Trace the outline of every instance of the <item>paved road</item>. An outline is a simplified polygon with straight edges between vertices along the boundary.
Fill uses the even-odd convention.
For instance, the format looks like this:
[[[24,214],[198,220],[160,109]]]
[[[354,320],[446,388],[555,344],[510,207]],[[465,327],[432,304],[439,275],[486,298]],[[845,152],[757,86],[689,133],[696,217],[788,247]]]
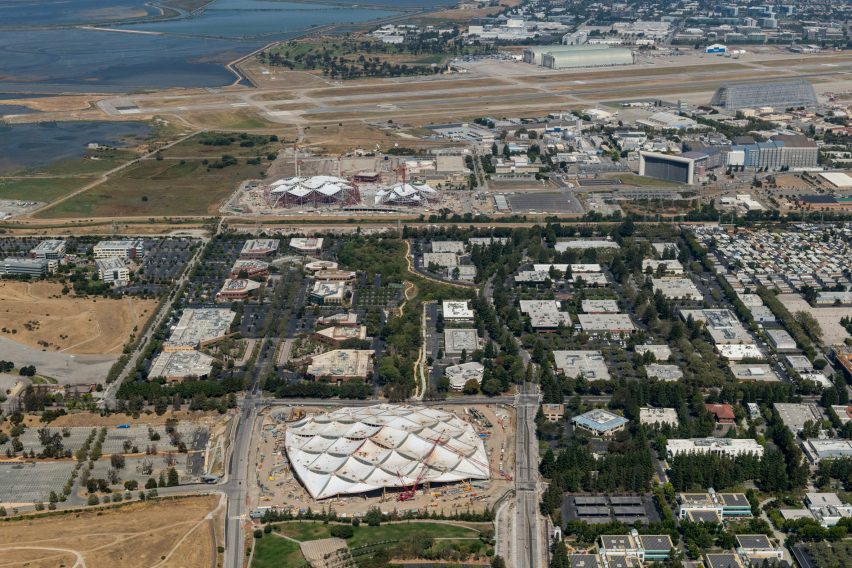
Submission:
[[[257,414],[256,401],[253,395],[249,395],[243,402],[240,409],[241,413],[234,436],[232,451],[227,470],[227,481],[220,486],[220,490],[225,493],[228,499],[225,521],[225,568],[243,568],[245,556],[243,523],[246,517],[247,491],[247,476],[253,426]]]
[[[538,498],[538,447],[535,431],[535,417],[539,404],[539,396],[535,385],[528,383],[522,386],[521,393],[517,396],[516,417],[516,471],[515,482],[516,498],[512,566],[516,568],[539,568],[546,565],[546,544],[542,547],[539,521]]]

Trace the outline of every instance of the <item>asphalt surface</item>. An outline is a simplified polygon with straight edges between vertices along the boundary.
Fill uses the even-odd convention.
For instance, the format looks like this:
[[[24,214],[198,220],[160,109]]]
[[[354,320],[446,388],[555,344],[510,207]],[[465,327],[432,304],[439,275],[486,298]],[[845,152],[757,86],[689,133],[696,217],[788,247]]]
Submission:
[[[513,531],[513,568],[538,568],[546,565],[546,546],[542,546],[539,522],[538,499],[538,447],[535,431],[535,417],[539,404],[539,397],[535,385],[528,383],[522,386],[521,393],[517,396],[516,417],[516,467],[515,486],[516,494],[515,521]]]

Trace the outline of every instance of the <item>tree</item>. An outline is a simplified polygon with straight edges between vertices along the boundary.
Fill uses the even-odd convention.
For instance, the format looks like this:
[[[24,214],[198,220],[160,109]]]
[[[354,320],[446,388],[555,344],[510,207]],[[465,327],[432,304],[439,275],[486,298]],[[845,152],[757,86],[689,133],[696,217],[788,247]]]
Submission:
[[[126,464],[125,457],[120,454],[112,454],[110,460],[111,466],[117,470],[124,469]]]
[[[354,537],[354,530],[352,526],[347,524],[342,525],[332,525],[330,528],[330,533],[332,537],[347,539]]]
[[[145,489],[153,489],[157,487],[157,481],[152,477],[146,481],[145,485]]]
[[[174,486],[178,486],[180,482],[179,476],[175,468],[171,467],[168,471],[168,477],[167,486],[171,487]]]
[[[482,387],[482,392],[489,396],[495,396],[501,393],[503,389],[501,381],[493,378],[483,382]]]
[[[87,505],[91,505],[90,506],[99,504],[99,499],[97,495],[95,494],[90,494],[88,497],[87,501]]]
[[[464,394],[471,395],[477,394],[479,391],[479,382],[475,379],[470,379],[465,382],[463,389]]]
[[[367,512],[364,517],[364,521],[370,526],[380,526],[382,519],[382,515],[381,510],[376,507],[372,507]]]

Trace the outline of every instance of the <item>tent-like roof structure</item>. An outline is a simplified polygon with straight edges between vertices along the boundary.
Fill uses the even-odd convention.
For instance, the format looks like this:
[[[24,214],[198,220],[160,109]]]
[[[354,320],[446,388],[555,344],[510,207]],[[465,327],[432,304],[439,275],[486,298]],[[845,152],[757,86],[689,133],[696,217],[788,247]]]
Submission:
[[[388,188],[379,190],[376,195],[375,200],[376,205],[386,204],[389,205],[419,205],[438,198],[438,192],[433,188],[427,184],[400,183]]]
[[[269,192],[272,200],[275,204],[290,203],[342,201],[350,200],[357,193],[352,184],[343,178],[321,175],[309,177],[294,177],[278,180],[269,185]]]
[[[489,479],[490,469],[483,442],[470,424],[449,413],[429,408],[401,405],[382,404],[366,407],[342,408],[326,414],[308,416],[289,427],[285,435],[285,448],[293,470],[315,500],[342,494],[360,493],[388,487],[410,486],[417,481],[450,482],[466,479]]]

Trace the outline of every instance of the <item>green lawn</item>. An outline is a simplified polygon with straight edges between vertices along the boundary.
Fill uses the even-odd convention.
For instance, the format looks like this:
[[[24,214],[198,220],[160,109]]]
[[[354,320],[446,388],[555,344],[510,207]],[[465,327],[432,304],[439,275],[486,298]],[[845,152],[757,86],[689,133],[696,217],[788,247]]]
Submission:
[[[391,540],[402,540],[413,535],[425,538],[477,538],[480,534],[472,529],[454,525],[424,522],[382,524],[377,527],[368,526],[363,524],[354,528],[354,536],[346,541],[349,547],[353,548],[373,543]],[[330,525],[325,525],[320,522],[311,522],[307,521],[282,523],[275,526],[276,531],[301,541],[317,540],[330,537]]]
[[[83,158],[59,161],[44,167],[31,169],[26,172],[60,176],[69,175],[96,175],[110,170],[139,156],[131,150],[117,150],[90,151]]]
[[[0,179],[0,199],[27,200],[46,202],[51,202],[64,196],[78,189],[91,180],[83,178],[4,178]]]
[[[683,187],[683,185],[676,182],[631,174],[622,174],[620,173],[612,178],[616,178],[621,179],[624,184],[642,187],[663,187],[670,188]]]
[[[301,566],[306,562],[304,557],[301,553],[298,543],[270,534],[266,534],[260,539],[256,540],[254,556],[252,564],[252,568],[282,568],[284,567],[293,568]]]
[[[135,216],[159,216],[204,215],[215,213],[220,202],[232,194],[245,179],[259,178],[268,166],[268,162],[263,162],[259,165],[248,165],[245,159],[240,159],[238,164],[221,169],[209,168],[199,160],[187,160],[183,163],[177,160],[160,160],[148,159],[133,165],[102,184],[40,213],[39,217],[52,218]]]

